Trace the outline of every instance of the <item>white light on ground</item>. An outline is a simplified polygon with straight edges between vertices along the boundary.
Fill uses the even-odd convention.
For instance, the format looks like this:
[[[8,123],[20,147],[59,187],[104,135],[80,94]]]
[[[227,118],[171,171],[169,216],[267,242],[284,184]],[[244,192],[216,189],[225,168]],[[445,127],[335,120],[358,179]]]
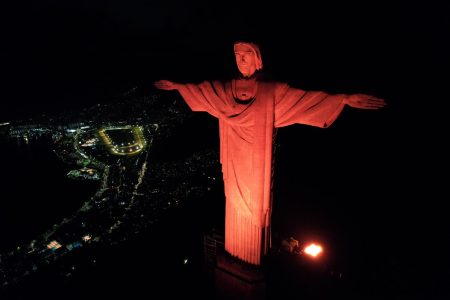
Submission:
[[[91,236],[89,234],[84,236],[83,235],[82,240],[86,242],[90,240],[91,240]]]

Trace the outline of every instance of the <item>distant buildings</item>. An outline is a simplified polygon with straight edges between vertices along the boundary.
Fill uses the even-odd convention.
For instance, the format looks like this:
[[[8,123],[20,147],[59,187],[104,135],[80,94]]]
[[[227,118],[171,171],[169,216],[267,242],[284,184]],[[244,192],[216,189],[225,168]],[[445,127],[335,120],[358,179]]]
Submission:
[[[57,249],[61,248],[61,244],[59,243],[55,240],[51,241],[48,245],[47,243],[47,248],[53,251],[57,250]]]

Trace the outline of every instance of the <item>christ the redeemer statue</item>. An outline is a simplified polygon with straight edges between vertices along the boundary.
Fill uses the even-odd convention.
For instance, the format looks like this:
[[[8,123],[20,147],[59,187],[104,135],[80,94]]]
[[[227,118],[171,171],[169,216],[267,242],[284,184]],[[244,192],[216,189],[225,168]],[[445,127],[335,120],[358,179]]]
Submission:
[[[226,202],[225,227],[225,250],[233,256],[251,264],[260,265],[262,257],[266,255],[269,248],[272,199],[272,186],[273,144],[276,128],[287,126],[293,124],[304,124],[324,128],[329,127],[339,115],[345,106],[363,109],[378,109],[386,105],[383,99],[363,94],[330,94],[320,91],[306,91],[291,87],[286,83],[258,81],[258,74],[263,66],[259,47],[253,43],[243,42],[235,42],[234,49],[237,65],[241,76],[228,82],[206,81],[199,84],[181,84],[162,79],[154,83],[156,88],[164,90],[178,90],[185,101],[193,111],[204,111],[219,119],[220,139],[220,159],[223,174]]]

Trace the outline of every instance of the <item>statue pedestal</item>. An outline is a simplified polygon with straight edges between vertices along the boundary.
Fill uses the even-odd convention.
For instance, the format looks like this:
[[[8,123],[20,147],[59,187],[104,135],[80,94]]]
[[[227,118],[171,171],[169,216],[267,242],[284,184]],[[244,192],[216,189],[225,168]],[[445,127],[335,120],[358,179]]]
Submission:
[[[261,267],[248,264],[230,256],[229,254],[224,251],[217,251],[216,264],[214,268],[214,281],[216,294],[218,299],[265,299],[265,295],[266,283],[264,274]]]

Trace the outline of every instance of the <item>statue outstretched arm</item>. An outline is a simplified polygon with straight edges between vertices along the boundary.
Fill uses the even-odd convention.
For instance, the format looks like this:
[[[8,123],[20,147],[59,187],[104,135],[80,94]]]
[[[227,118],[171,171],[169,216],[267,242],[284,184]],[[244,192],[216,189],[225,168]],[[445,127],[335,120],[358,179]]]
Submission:
[[[343,99],[343,103],[349,106],[354,108],[365,109],[375,109],[373,110],[379,109],[385,106],[386,105],[385,100],[384,100],[380,98],[369,95],[363,94],[357,93],[359,94],[354,94],[348,95]]]
[[[329,127],[340,114],[345,105],[353,108],[377,110],[387,105],[383,99],[369,95],[363,94],[330,94],[320,91],[305,91],[297,88],[293,88],[286,84],[278,84],[275,90],[276,97],[275,108],[275,127],[284,127],[296,123],[310,125],[318,127]]]
[[[180,84],[178,83],[167,80],[161,80],[154,82],[154,87],[158,89],[165,90],[177,90],[180,88]]]
[[[189,83],[178,83],[167,80],[160,80],[153,83],[154,87],[161,90],[177,90],[188,105],[193,111],[203,111],[207,112],[213,116],[219,118],[227,109],[226,95],[224,85],[218,82],[213,82],[205,81],[199,84]]]
[[[275,90],[275,127],[282,127],[294,124],[301,124],[324,128],[330,126],[340,114],[345,105],[343,99],[348,96],[344,94],[328,94],[322,91],[307,91],[291,87],[287,84],[282,83],[278,83]]]

